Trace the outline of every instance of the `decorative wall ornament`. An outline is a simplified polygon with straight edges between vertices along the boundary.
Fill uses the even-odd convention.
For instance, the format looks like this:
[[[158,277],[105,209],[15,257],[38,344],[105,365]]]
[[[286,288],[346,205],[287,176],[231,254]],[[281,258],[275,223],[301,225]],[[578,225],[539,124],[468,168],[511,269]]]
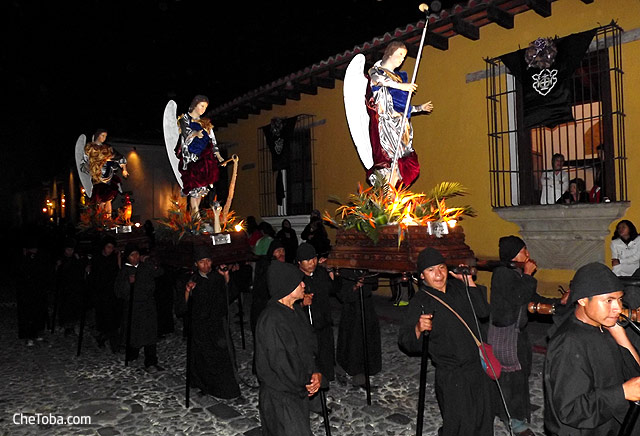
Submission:
[[[525,58],[528,68],[535,67],[541,69],[547,69],[553,64],[558,51],[554,42],[551,38],[538,38],[531,42],[525,52]]]

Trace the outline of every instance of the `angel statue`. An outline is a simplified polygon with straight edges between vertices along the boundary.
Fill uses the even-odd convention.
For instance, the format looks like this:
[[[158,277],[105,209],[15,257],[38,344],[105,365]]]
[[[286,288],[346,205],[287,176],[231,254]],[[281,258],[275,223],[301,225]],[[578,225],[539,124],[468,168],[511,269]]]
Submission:
[[[407,73],[399,70],[407,54],[407,47],[397,40],[388,45],[381,60],[377,61],[365,75],[364,68],[366,59],[363,54],[356,55],[350,63],[346,71],[344,83],[344,96],[345,110],[350,131],[361,160],[367,171],[367,176],[372,185],[375,171],[383,175],[387,183],[395,186],[401,183],[406,187],[410,186],[418,176],[420,169],[417,155],[412,145],[413,133],[410,119],[412,113],[424,112],[429,113],[433,110],[432,102],[407,106],[412,94],[417,90],[418,85],[408,81]]]
[[[175,101],[170,101],[165,109],[164,124],[165,141],[169,158],[177,180],[181,188],[182,195],[189,198],[189,202],[192,214],[197,217],[200,207],[201,201],[213,188],[214,183],[219,180],[219,170],[218,166],[223,160],[218,148],[211,121],[203,116],[209,104],[209,99],[203,95],[196,95],[189,106],[188,112],[179,116],[176,123],[176,105]]]
[[[112,202],[118,194],[123,192],[121,181],[117,174],[118,169],[122,171],[122,177],[127,178],[129,174],[127,170],[127,159],[112,147],[105,142],[108,132],[104,129],[97,129],[92,138],[91,142],[86,143],[86,137],[83,133],[77,140],[75,149],[76,161],[79,176],[87,196],[98,205],[98,210],[111,219],[112,213]]]

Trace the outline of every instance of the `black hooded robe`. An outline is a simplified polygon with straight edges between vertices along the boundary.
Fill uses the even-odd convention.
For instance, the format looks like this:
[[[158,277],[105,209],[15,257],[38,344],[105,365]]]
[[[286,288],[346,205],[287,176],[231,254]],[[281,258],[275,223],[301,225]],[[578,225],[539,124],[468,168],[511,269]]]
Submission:
[[[256,329],[256,354],[255,359],[257,376],[260,382],[259,407],[263,436],[312,436],[310,426],[308,392],[305,386],[310,382],[311,376],[316,371],[315,360],[317,352],[316,339],[308,320],[306,311],[296,302],[293,310],[276,300],[271,300],[260,316]]]
[[[517,354],[521,369],[509,372],[503,371],[499,380],[511,418],[521,420],[530,420],[531,408],[529,390],[529,378],[532,366],[532,346],[526,328],[528,322],[527,309],[529,302],[539,299],[536,292],[537,280],[529,275],[522,274],[520,270],[503,267],[498,267],[493,271],[491,285],[491,315],[492,323],[499,327],[514,325],[519,318],[517,344]],[[496,399],[495,410],[502,420],[507,420],[501,400],[496,391]]]
[[[116,277],[114,288],[117,297],[122,300],[123,312],[121,322],[121,332],[124,344],[126,340],[127,328],[129,320],[129,298],[131,294],[131,287],[129,280],[129,275],[135,275],[135,282],[133,286],[133,312],[131,318],[131,348],[137,348],[154,345],[158,342],[157,311],[155,296],[155,279],[161,275],[163,270],[154,266],[151,262],[139,262],[137,268],[126,263]]]
[[[586,324],[571,314],[549,341],[544,368],[544,382],[545,396],[544,419],[545,427],[551,436],[600,436],[617,435],[631,403],[625,400],[622,384],[630,378],[640,376],[640,368],[628,350],[618,345],[607,330]],[[629,338],[637,349],[638,342],[634,332],[627,332]],[[636,424],[632,435],[640,435],[640,425]]]
[[[118,328],[120,323],[122,308],[120,302],[116,296],[114,289],[115,281],[119,271],[118,259],[115,251],[108,256],[103,255],[101,250],[91,258],[91,269],[88,278],[88,286],[92,293],[94,298],[96,322],[96,327],[101,336],[100,341],[110,339],[112,348],[115,348],[118,341]]]
[[[338,297],[342,304],[336,352],[337,363],[351,376],[364,374],[365,364],[363,345],[362,312],[360,301],[360,291],[353,289],[358,277],[358,271],[354,270],[340,269],[340,275],[341,285]],[[370,278],[365,280],[362,288],[364,304],[364,316],[367,335],[367,343],[369,374],[374,375],[382,370],[381,339],[379,322],[372,298],[372,293],[377,286],[377,279]]]
[[[228,326],[228,301],[232,302],[237,293],[232,283],[227,285],[223,277],[215,271],[204,277],[197,272],[190,279],[196,284],[191,293],[191,333],[192,337],[191,360],[191,386],[199,388],[206,394],[219,398],[228,399],[235,398],[241,395],[235,363],[235,353]],[[181,304],[182,311],[186,311],[186,304]],[[227,286],[229,286],[229,297],[227,301]]]
[[[485,436],[493,435],[493,413],[491,399],[491,380],[482,368],[478,348],[471,335],[464,325],[451,311],[426,293],[425,289],[437,296],[448,304],[462,317],[478,338],[479,336],[464,285],[461,281],[449,277],[445,293],[423,285],[410,301],[407,307],[406,322],[400,329],[398,343],[403,352],[412,355],[421,355],[423,338],[416,339],[415,327],[422,313],[433,313],[433,327],[428,336],[428,352],[435,368],[435,390],[443,421],[440,436],[458,436],[462,435]],[[470,287],[469,292],[477,317],[484,318],[489,316],[489,307],[479,285],[478,288]]]
[[[323,381],[330,381],[334,380],[335,350],[331,311],[330,295],[333,283],[326,269],[318,266],[311,276],[305,276],[303,280],[306,286],[305,292],[313,293],[313,301],[310,307],[313,324],[313,329],[317,338],[318,348],[318,356],[316,360],[319,372],[323,374]]]

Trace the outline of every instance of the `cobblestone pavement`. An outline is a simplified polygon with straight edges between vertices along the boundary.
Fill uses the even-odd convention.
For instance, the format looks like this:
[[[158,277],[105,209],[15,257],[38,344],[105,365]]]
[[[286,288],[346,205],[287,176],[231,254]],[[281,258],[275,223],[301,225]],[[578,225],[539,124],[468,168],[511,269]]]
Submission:
[[[242,350],[239,324],[235,325],[233,336],[237,351],[242,397],[232,400],[221,400],[192,391],[190,408],[185,408],[185,342],[182,337],[181,323],[176,320],[176,332],[158,342],[159,363],[167,370],[151,375],[143,369],[142,357],[125,368],[122,354],[112,354],[108,348],[98,349],[90,329],[85,333],[81,357],[76,357],[77,336],[65,336],[60,332],[46,333],[43,340],[30,348],[17,339],[15,304],[5,301],[0,306],[0,435],[235,435],[256,436],[261,434],[257,402],[257,381],[251,373],[251,355],[252,345],[248,319],[245,319],[246,345]],[[355,387],[343,376],[332,382],[327,395],[332,435],[402,436],[415,434],[420,359],[408,357],[398,350],[396,342],[398,322],[402,319],[403,308],[393,306],[384,296],[375,296],[381,326],[383,355],[383,371],[372,377],[372,404],[367,406],[365,389]],[[530,380],[533,405],[532,428],[537,435],[542,435],[542,396],[541,377],[543,354],[534,353],[534,371]],[[441,422],[433,388],[433,368],[430,364],[428,371],[424,430],[423,435],[435,435]],[[90,424],[51,424],[50,420],[69,416],[89,416]],[[312,413],[312,429],[315,436],[325,435],[323,419]],[[496,418],[494,435],[501,436],[509,434],[504,425]],[[334,300],[335,334],[339,317],[339,304]],[[536,329],[542,333],[546,327],[543,323]]]

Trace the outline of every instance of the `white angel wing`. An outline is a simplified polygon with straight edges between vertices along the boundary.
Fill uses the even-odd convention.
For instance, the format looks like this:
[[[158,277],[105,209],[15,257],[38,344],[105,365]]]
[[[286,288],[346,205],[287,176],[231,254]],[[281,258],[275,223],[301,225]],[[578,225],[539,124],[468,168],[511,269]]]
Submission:
[[[76,142],[75,149],[75,156],[76,166],[79,178],[81,183],[85,190],[87,197],[91,198],[93,185],[92,181],[91,176],[88,172],[83,171],[83,163],[85,155],[84,150],[86,143],[86,135],[82,134],[78,137]]]
[[[344,81],[344,88],[343,92],[344,98],[345,111],[350,132],[360,158],[367,171],[374,165],[371,144],[369,133],[369,126],[370,118],[367,112],[366,105],[366,89],[368,80],[364,73],[364,68],[366,59],[363,54],[357,54],[351,61],[346,70]]]
[[[175,148],[178,142],[179,136],[179,129],[177,123],[177,105],[175,101],[170,100],[165,107],[163,121],[163,128],[166,150],[171,166],[177,181],[181,188],[183,187],[183,183],[181,179],[181,175],[178,169],[179,164],[179,160],[175,153]]]

